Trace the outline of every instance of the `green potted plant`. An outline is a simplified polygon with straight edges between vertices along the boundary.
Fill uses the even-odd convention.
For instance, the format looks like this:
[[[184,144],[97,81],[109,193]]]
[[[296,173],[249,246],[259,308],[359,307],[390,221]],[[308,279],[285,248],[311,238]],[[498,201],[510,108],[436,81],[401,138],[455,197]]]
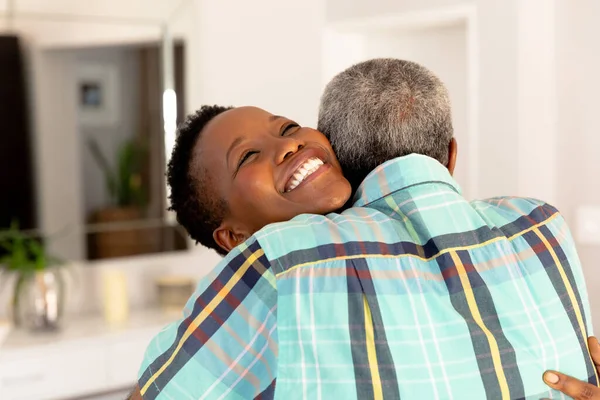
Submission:
[[[114,165],[110,163],[95,140],[90,139],[88,143],[92,156],[103,173],[106,187],[110,197],[110,203],[95,212],[92,217],[92,222],[102,224],[117,223],[142,219],[147,196],[143,186],[141,176],[146,154],[146,150],[144,145],[132,139],[124,142],[119,148]],[[94,258],[104,258],[128,256],[145,252],[143,231],[131,228],[112,229],[100,230],[91,239],[91,248]]]
[[[15,326],[21,326],[35,330],[45,330],[57,328],[62,318],[66,294],[65,280],[63,274],[62,262],[48,254],[38,239],[19,230],[18,222],[13,222],[9,230],[0,232],[0,246],[4,255],[0,257],[0,264],[1,272],[15,275],[14,288],[11,305],[13,318]]]

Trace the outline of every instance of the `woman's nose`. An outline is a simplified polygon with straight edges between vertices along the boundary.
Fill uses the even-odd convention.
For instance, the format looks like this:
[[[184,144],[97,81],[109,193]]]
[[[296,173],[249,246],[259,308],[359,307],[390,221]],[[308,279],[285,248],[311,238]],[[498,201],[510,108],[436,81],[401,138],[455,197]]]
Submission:
[[[278,164],[284,161],[295,154],[303,148],[304,144],[294,139],[287,139],[284,143],[280,143],[279,149],[277,152],[276,161]]]

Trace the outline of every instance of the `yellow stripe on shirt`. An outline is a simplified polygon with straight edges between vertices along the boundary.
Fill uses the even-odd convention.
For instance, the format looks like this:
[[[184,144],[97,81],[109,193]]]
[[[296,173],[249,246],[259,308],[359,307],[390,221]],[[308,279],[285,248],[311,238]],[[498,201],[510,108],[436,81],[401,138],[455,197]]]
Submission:
[[[185,342],[200,325],[214,310],[218,306],[256,260],[264,254],[264,250],[260,249],[250,255],[238,270],[233,275],[218,293],[192,322],[180,339],[177,346],[169,358],[149,379],[140,391],[142,396],[145,394],[148,389],[173,361],[179,351]]]
[[[379,372],[379,368],[377,358],[375,342],[373,321],[369,305],[368,304],[366,296],[363,295],[364,312],[367,356],[370,370],[375,400],[383,400],[383,395],[381,379]]]
[[[506,400],[510,399],[508,382],[505,375],[501,361],[499,347],[495,338],[491,332],[484,323],[477,305],[471,284],[468,278],[466,270],[460,258],[456,252],[453,251],[449,253],[457,269],[458,275],[464,290],[465,297],[472,315],[475,322],[483,331],[489,343],[494,367],[498,380],[503,400],[506,399]]]
[[[334,261],[357,259],[382,258],[396,259],[405,258],[415,258],[427,262],[435,259],[445,254],[457,251],[468,251],[485,247],[496,242],[500,242],[506,240],[511,241],[539,227],[547,224],[561,214],[557,212],[543,221],[533,226],[519,232],[509,237],[501,236],[493,238],[481,243],[477,243],[470,245],[460,246],[444,249],[429,257],[427,257],[411,254],[360,254],[339,256],[297,264],[290,268],[276,273],[277,278],[288,274],[297,269],[325,263],[330,263]]]
[[[566,273],[562,264],[558,258],[555,251],[546,238],[537,227],[533,231],[543,243],[549,252],[555,264],[563,282],[574,310],[583,340],[589,353],[589,347],[587,339],[587,331],[584,322],[580,305],[577,301],[575,294],[566,274]],[[598,374],[596,368],[593,368],[597,382],[600,382],[598,379]]]

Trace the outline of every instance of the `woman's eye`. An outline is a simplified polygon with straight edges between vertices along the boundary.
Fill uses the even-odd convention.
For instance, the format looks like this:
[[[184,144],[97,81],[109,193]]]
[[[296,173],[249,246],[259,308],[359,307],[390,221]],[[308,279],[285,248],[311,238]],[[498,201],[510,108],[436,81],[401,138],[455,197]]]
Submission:
[[[295,123],[290,123],[284,127],[281,133],[281,136],[285,136],[286,134],[290,134],[295,128],[299,128],[299,125]]]
[[[257,151],[248,151],[242,156],[238,165],[238,168],[242,166],[245,162],[249,160],[251,156],[258,153]]]

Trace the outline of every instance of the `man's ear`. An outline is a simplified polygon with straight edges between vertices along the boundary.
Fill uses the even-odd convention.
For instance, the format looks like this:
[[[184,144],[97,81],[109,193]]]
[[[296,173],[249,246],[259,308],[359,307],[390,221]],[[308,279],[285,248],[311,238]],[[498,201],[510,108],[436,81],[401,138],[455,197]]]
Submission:
[[[448,150],[448,162],[447,167],[451,175],[453,175],[456,163],[458,147],[457,142],[455,138],[452,138],[449,145]]]
[[[228,252],[246,240],[251,236],[245,229],[234,227],[224,221],[213,233],[213,238],[218,245],[224,250]]]

